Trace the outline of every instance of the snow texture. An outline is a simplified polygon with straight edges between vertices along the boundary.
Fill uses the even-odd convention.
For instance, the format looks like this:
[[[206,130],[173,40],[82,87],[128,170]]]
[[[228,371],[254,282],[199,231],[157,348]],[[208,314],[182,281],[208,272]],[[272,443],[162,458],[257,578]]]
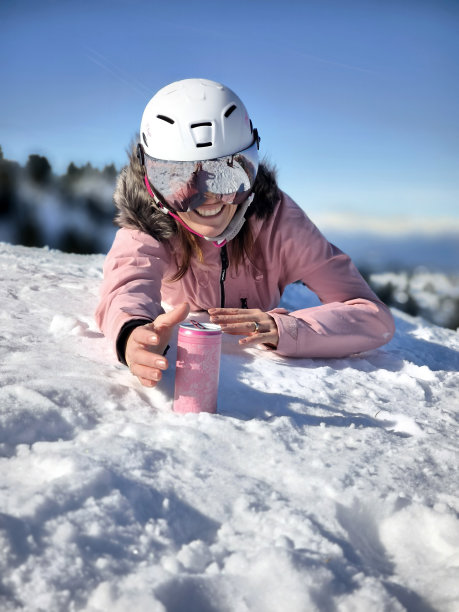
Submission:
[[[457,411],[459,404],[459,334],[395,312],[397,329],[393,342],[378,350],[340,360],[286,359],[258,349],[241,349],[233,337],[224,336],[218,414],[176,415],[171,410],[175,367],[169,368],[159,389],[147,390],[113,358],[93,319],[101,277],[103,255],[83,256],[0,244],[1,291],[0,370],[0,610],[71,611],[235,612],[374,611],[456,612],[459,608],[459,507],[457,465]],[[289,286],[283,302],[291,308],[303,302],[303,287]]]

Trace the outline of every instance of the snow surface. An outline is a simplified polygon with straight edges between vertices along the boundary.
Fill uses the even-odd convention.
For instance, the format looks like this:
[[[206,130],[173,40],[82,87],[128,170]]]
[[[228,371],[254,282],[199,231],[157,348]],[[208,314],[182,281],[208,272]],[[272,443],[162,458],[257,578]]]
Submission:
[[[176,415],[171,411],[174,368],[169,369],[160,388],[148,391],[113,358],[93,319],[104,256],[82,256],[0,243],[1,292],[0,371],[0,610],[40,611],[270,612],[335,611],[459,611],[459,553],[457,421],[459,402],[459,334],[396,312],[397,334],[388,347],[342,360],[292,360],[254,349],[241,349],[233,337],[224,336],[218,415]],[[291,306],[302,303],[303,287],[289,286],[284,303]]]

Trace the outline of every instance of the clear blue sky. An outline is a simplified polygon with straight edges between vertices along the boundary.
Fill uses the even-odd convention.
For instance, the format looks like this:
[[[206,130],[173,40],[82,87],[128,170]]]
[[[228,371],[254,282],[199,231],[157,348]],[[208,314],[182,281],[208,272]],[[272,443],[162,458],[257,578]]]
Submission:
[[[174,80],[196,76],[219,80],[234,89],[244,101],[262,138],[262,153],[278,166],[280,185],[314,216],[325,211],[377,216],[399,214],[415,217],[444,216],[459,219],[459,0],[304,0],[160,1],[148,0],[72,1],[62,0],[0,1],[0,141],[5,157],[24,163],[30,153],[45,154],[58,174],[66,169],[68,162],[124,165],[126,158],[125,150],[136,133],[144,106],[157,89]]]

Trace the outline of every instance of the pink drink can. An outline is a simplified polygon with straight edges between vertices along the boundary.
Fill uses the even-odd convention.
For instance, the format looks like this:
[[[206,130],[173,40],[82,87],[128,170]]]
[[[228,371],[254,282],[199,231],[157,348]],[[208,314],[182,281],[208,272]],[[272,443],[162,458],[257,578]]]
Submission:
[[[195,412],[193,413],[204,412],[215,413],[217,409],[217,402],[220,362],[222,333],[220,326],[208,323],[193,322],[179,325],[174,398],[173,410],[180,413]]]

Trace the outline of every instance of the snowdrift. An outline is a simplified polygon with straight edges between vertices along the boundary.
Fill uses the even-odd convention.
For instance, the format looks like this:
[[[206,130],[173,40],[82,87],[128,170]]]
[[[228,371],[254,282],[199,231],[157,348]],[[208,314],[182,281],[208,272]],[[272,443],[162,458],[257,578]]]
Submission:
[[[459,334],[395,312],[398,333],[383,349],[340,360],[292,360],[254,349],[241,350],[234,338],[224,336],[218,415],[176,415],[171,412],[174,368],[169,369],[159,390],[145,390],[127,370],[115,362],[93,320],[104,256],[84,256],[0,244],[1,293],[0,370],[0,610],[14,610],[219,612],[388,611],[455,611],[459,609],[459,505],[457,471],[457,411],[459,404]],[[286,306],[299,305],[305,298],[301,286],[289,286],[284,299]]]

